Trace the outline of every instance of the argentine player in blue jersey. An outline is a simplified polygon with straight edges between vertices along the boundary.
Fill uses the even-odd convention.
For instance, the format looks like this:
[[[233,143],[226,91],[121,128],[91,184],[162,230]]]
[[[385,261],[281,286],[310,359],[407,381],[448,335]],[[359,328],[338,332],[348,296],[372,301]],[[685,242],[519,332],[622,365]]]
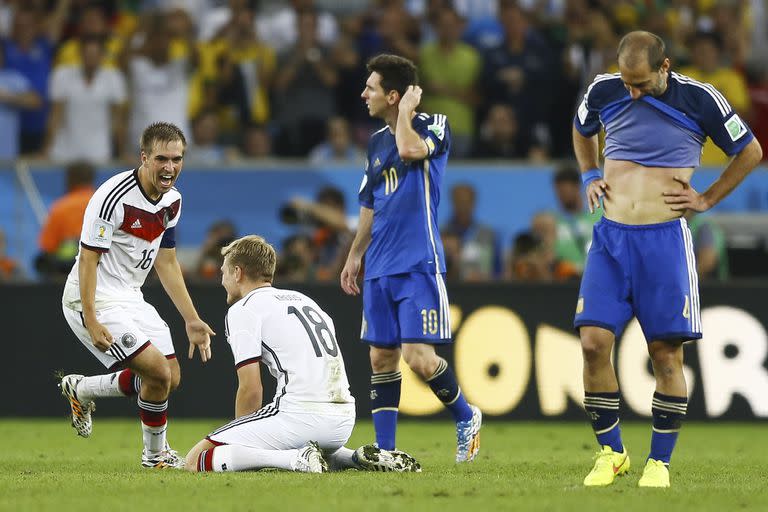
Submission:
[[[450,146],[450,129],[445,115],[416,112],[421,96],[421,88],[417,86],[417,69],[411,61],[395,55],[378,55],[367,63],[369,74],[361,97],[365,100],[370,116],[381,119],[387,124],[372,135],[368,145],[366,169],[359,193],[360,218],[357,232],[341,275],[341,286],[348,295],[359,295],[357,277],[365,254],[362,341],[370,344],[372,412],[378,447],[388,450],[395,450],[395,437],[401,386],[400,355],[415,373],[422,377],[455,418],[457,433],[456,462],[472,461],[479,450],[480,409],[467,403],[452,371],[435,350],[435,345],[451,343],[449,304],[444,280],[445,260],[436,217],[442,179],[445,172]]]
[[[618,45],[619,73],[599,75],[588,89],[574,119],[573,142],[591,210],[604,207],[604,218],[596,224],[581,284],[574,323],[580,333],[584,364],[585,406],[601,449],[592,470],[583,481],[585,486],[605,486],[629,469],[630,463],[619,429],[619,387],[611,361],[612,346],[632,316],[636,316],[646,339],[657,386],[651,400],[653,421],[650,449],[639,487],[669,487],[669,462],[687,406],[687,389],[683,371],[683,342],[702,338],[698,282],[691,234],[683,216],[687,211],[702,212],[712,208],[733,190],[760,161],[763,153],[753,134],[716,88],[671,71],[663,41],[653,33],[638,31],[627,34]],[[719,178],[700,194],[690,184],[691,175],[700,163],[702,146],[708,136],[732,159]],[[605,128],[604,168],[602,174],[598,167],[598,131]]]

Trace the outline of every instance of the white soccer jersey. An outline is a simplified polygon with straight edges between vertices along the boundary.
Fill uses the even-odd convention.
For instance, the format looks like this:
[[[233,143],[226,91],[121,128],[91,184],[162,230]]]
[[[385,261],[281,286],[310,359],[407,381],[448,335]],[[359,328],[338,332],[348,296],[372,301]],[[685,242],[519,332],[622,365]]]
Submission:
[[[333,321],[312,299],[298,292],[270,287],[263,287],[252,291],[229,308],[226,320],[227,341],[231,345],[236,368],[260,360],[277,380],[276,394],[270,407],[287,412],[311,412],[354,415],[354,399],[351,394],[342,356],[336,336]]]
[[[164,194],[156,201],[150,200],[141,187],[138,177],[138,169],[118,173],[100,186],[89,201],[84,216],[80,242],[82,251],[84,247],[102,253],[97,269],[96,308],[100,309],[118,303],[130,302],[143,299],[141,288],[155,260],[165,232],[176,225],[180,217],[181,195],[175,188]],[[77,258],[66,282],[63,299],[64,305],[74,310],[81,311],[78,270],[80,253]]]

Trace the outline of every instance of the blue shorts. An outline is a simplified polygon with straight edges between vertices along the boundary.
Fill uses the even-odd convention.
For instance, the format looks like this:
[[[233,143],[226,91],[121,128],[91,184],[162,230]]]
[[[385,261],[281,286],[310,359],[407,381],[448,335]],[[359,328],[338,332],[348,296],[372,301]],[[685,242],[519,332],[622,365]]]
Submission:
[[[421,343],[436,344],[449,343],[451,339],[449,304],[443,275],[414,272],[380,277],[364,281],[363,291],[363,320],[361,334],[361,341],[378,347],[391,348],[399,347],[402,343]]]
[[[603,218],[594,226],[593,237],[581,283],[574,324],[577,329],[582,326],[596,326],[611,330],[618,339],[633,315],[637,317],[647,342],[659,340],[682,341],[702,338],[697,272],[691,234],[684,218],[664,223],[645,225],[625,225]]]

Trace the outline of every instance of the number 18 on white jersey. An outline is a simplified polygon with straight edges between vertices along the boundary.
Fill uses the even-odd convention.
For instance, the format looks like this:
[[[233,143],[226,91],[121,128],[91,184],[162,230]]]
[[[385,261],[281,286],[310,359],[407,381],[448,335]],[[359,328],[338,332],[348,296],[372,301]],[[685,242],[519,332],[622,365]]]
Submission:
[[[256,288],[230,307],[226,319],[227,342],[231,345],[237,369],[256,360],[264,363],[277,381],[277,387],[272,406],[279,410],[298,412],[316,412],[332,414],[354,414],[354,399],[351,394],[343,360],[332,319],[310,298],[299,292],[271,287]]]

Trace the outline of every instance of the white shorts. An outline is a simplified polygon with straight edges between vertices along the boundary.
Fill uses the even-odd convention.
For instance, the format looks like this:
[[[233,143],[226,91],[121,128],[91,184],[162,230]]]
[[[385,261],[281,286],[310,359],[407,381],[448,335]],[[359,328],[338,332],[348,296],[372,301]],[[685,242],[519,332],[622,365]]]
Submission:
[[[125,363],[140,353],[151,343],[168,359],[176,357],[169,328],[159,315],[154,307],[144,301],[131,304],[115,306],[96,311],[97,320],[108,329],[113,338],[113,344],[106,352],[102,352],[93,345],[91,338],[84,324],[84,319],[82,313],[63,306],[64,317],[72,330],[83,345],[106,367],[110,369]]]
[[[276,410],[271,404],[256,412],[236,419],[209,434],[206,439],[216,445],[228,444],[262,449],[283,450],[300,448],[309,441],[316,441],[321,449],[334,452],[347,443],[355,423],[355,415],[333,415],[299,412],[289,412]]]

